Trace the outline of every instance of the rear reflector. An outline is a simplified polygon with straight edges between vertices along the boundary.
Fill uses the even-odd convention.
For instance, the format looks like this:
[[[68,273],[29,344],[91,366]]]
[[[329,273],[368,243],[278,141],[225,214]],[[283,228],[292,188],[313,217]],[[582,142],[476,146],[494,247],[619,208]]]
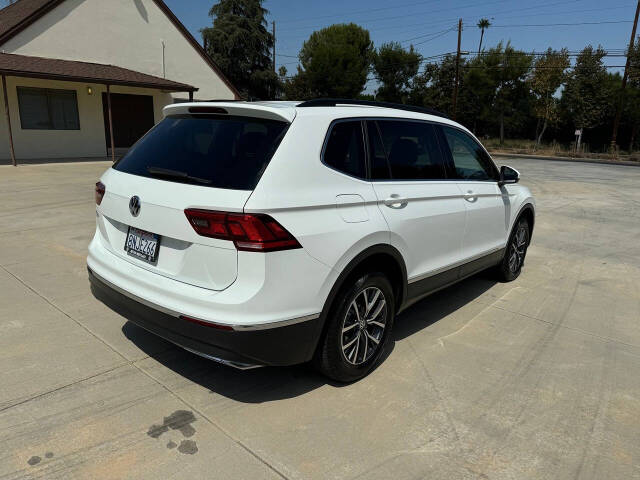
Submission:
[[[182,315],[181,314],[180,319],[196,324],[207,327],[221,330],[230,331],[235,330],[231,326],[227,325],[222,325],[209,322]]]
[[[97,182],[95,186],[95,204],[100,205],[103,199],[106,189],[105,185],[101,182]]]
[[[265,214],[240,214],[193,209],[186,209],[185,213],[187,218],[194,229],[199,235],[207,237],[233,241],[237,249],[243,251],[265,252],[301,248],[299,242],[283,227],[277,221]]]

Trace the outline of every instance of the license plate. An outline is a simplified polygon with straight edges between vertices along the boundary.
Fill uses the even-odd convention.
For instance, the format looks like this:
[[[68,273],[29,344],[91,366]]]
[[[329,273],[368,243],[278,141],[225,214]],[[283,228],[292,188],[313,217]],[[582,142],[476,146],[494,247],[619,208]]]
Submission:
[[[141,230],[133,227],[129,227],[124,248],[128,255],[133,256],[149,263],[156,263],[159,246],[159,235]]]

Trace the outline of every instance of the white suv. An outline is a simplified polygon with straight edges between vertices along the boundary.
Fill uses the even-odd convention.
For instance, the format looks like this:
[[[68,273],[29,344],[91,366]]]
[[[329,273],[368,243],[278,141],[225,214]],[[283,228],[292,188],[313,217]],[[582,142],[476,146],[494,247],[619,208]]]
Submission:
[[[521,271],[534,224],[534,201],[528,188],[518,184],[519,173],[508,167],[496,168],[488,153],[467,129],[431,110],[408,106],[344,100],[316,100],[305,102],[225,102],[170,105],[164,109],[165,118],[104,174],[96,186],[97,228],[87,260],[94,295],[138,325],[190,351],[237,368],[314,362],[327,376],[346,382],[363,377],[375,367],[390,339],[395,315],[419,298],[492,266],[504,282],[515,279]]]

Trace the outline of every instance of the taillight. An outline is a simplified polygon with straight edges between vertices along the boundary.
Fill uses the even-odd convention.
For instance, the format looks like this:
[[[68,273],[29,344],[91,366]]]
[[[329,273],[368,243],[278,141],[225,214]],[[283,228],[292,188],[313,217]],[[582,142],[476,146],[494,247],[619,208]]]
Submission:
[[[264,214],[239,214],[193,209],[186,209],[185,213],[187,218],[194,229],[201,236],[233,241],[237,249],[244,251],[265,252],[301,248],[299,242],[283,227],[274,219]]]
[[[95,204],[100,205],[103,199],[106,189],[105,185],[101,182],[97,182],[95,186]]]

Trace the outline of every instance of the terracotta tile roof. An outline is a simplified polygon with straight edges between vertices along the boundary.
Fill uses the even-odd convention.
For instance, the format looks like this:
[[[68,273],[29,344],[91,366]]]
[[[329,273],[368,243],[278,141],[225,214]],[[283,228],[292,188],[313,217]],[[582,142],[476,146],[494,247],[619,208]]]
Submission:
[[[159,89],[170,91],[195,91],[199,89],[189,85],[110,65],[20,55],[0,53],[0,74],[22,77],[41,78],[56,80],[131,86]]]

